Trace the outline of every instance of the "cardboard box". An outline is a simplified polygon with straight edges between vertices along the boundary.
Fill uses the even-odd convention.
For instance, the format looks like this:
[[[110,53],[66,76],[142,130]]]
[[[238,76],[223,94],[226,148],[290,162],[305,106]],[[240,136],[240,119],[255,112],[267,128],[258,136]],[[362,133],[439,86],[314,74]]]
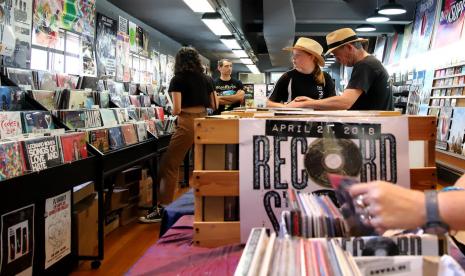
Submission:
[[[115,187],[124,188],[128,185],[132,183],[137,182],[141,180],[142,172],[141,173],[142,170],[140,166],[136,166],[131,168],[130,168],[121,172],[117,174],[115,182]]]
[[[125,207],[121,210],[120,221],[120,226],[124,226],[136,220],[139,216],[139,209],[137,205],[138,204],[131,204],[126,207]]]
[[[76,235],[78,255],[83,256],[96,256],[98,253],[98,197],[96,193],[94,193],[85,199],[74,205],[73,218],[76,223],[74,232]]]
[[[139,187],[140,189],[139,193],[140,197],[139,204],[140,207],[149,207],[153,205],[152,203],[153,191],[152,189],[153,185],[152,179],[153,178],[149,177],[144,180],[143,178],[139,183]]]
[[[105,237],[107,235],[118,228],[120,223],[120,221],[119,212],[117,211],[115,212],[113,212],[106,216],[105,220],[104,233]]]
[[[73,188],[73,204],[75,204],[86,198],[95,192],[94,182],[86,182]]]
[[[128,205],[130,196],[129,193],[129,189],[119,188],[114,188],[113,192],[111,196],[111,201],[110,208],[109,212],[115,211]]]

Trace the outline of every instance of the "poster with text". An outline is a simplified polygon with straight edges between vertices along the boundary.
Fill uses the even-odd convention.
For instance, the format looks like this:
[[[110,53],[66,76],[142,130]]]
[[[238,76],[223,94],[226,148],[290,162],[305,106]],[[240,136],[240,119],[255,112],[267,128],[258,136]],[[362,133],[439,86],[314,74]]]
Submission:
[[[49,0],[35,0],[34,5],[33,20],[32,43],[35,45],[39,45],[45,47],[52,48],[56,48],[59,38],[59,31],[60,23],[57,18],[62,14],[62,10],[63,6],[61,1]]]
[[[54,197],[46,199],[45,206],[45,269],[46,269],[64,257],[71,253],[71,192],[69,191]]]
[[[413,22],[413,27],[410,42],[408,46],[408,51],[407,56],[412,56],[416,54],[425,52],[430,49],[431,41],[434,29],[434,25],[436,21],[436,17],[438,4],[438,0],[422,0],[417,3],[415,13],[415,18]]]
[[[127,19],[123,17],[119,16],[118,25],[118,32],[121,32],[127,35],[128,35],[128,19]]]
[[[97,32],[96,45],[97,67],[98,76],[115,76],[116,66],[116,53],[117,25],[117,21],[102,14],[98,13],[97,16]]]
[[[462,33],[463,29],[465,12],[464,7],[465,3],[461,0],[441,0],[441,8],[439,17],[439,21],[434,39],[434,48],[439,48],[460,40]]]
[[[241,242],[245,242],[252,227],[266,227],[278,231],[281,211],[289,209],[286,202],[288,189],[306,192],[318,191],[332,189],[326,174],[331,173],[346,175],[364,182],[376,180],[384,180],[405,187],[410,187],[409,155],[408,144],[408,117],[317,117],[301,119],[278,119],[274,120],[256,119],[241,119],[239,126],[240,211],[241,231]]]
[[[136,53],[138,52],[137,37],[137,25],[134,23],[130,21],[129,21],[128,27],[129,25],[129,35],[130,51]]]
[[[118,32],[117,38],[116,59],[116,81],[130,82],[130,63],[129,40],[129,36],[122,32]]]
[[[94,51],[93,37],[87,36],[82,36],[82,52],[83,70],[83,74],[89,76],[96,76],[97,73],[96,62]]]
[[[3,20],[0,26],[0,30],[1,44],[5,46],[6,52],[2,50],[1,52],[4,56],[4,65],[11,67],[22,68],[30,68],[31,56],[31,39],[32,17],[32,0],[18,0],[14,1],[10,0],[4,0],[6,1],[1,1],[0,6],[3,10]]]
[[[34,240],[34,204],[12,211],[1,216],[1,256],[0,275],[32,275],[33,268]]]
[[[62,13],[59,17],[60,19],[60,27],[66,30],[75,31],[73,32],[81,33],[88,36],[94,37],[95,27],[95,10],[96,12],[95,0],[64,0],[66,1],[61,1],[63,6]]]

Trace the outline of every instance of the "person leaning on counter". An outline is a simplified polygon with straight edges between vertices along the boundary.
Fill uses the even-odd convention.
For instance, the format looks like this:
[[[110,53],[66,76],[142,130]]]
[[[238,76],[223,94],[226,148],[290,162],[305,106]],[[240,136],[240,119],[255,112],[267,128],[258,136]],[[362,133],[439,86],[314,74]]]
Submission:
[[[322,110],[393,110],[393,103],[392,92],[388,80],[389,76],[382,63],[373,56],[367,53],[363,46],[367,39],[359,38],[353,30],[349,28],[343,28],[328,34],[326,37],[327,44],[329,49],[325,54],[333,53],[339,63],[349,67],[353,67],[352,73],[348,84],[344,91],[341,95],[323,99],[315,100],[308,97],[298,97],[286,106],[291,107],[304,107]]]

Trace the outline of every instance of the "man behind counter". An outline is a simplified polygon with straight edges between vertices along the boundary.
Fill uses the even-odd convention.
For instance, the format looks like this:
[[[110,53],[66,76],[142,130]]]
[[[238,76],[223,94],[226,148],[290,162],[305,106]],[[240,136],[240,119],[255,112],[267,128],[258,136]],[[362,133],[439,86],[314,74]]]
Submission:
[[[326,36],[327,44],[329,49],[326,54],[333,53],[339,63],[349,67],[354,67],[348,84],[342,95],[332,97],[325,99],[316,100],[306,97],[298,97],[286,106],[291,107],[305,107],[323,110],[343,110],[347,109],[354,110],[393,110],[393,105],[392,92],[388,80],[388,74],[382,63],[373,56],[368,54],[365,50],[362,43],[368,42],[362,38],[358,38],[355,32],[349,28],[345,28],[334,31]]]
[[[218,70],[220,73],[220,77],[214,81],[215,88],[218,96],[219,104],[217,113],[219,114],[223,111],[227,110],[231,110],[236,107],[239,107],[244,100],[245,93],[243,90],[243,85],[241,81],[231,77],[232,69],[232,62],[227,59],[221,59],[218,63]]]

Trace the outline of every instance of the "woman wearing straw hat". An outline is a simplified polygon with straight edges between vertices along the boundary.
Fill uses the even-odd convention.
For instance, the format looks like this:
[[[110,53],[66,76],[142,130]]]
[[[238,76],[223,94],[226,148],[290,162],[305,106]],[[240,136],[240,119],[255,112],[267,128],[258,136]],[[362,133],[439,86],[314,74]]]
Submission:
[[[272,93],[269,98],[267,105],[269,107],[284,107],[286,102],[290,102],[297,97],[302,96],[308,97],[314,99],[321,99],[330,97],[335,95],[335,88],[334,83],[329,75],[321,70],[320,66],[324,66],[324,60],[322,56],[323,50],[322,46],[314,40],[304,37],[300,37],[293,47],[284,48],[283,50],[292,51],[292,58],[294,69],[287,72],[278,80]]]
[[[393,110],[393,105],[392,92],[388,80],[389,76],[382,63],[373,56],[368,54],[363,47],[362,42],[368,41],[362,38],[358,38],[355,32],[349,28],[344,28],[334,31],[326,36],[328,47],[326,54],[333,53],[338,61],[342,64],[349,67],[353,67],[351,77],[347,86],[342,95],[333,97],[326,99],[315,100],[308,97],[298,97],[287,106],[294,107],[306,107],[325,110],[341,110],[345,109],[358,110]]]

